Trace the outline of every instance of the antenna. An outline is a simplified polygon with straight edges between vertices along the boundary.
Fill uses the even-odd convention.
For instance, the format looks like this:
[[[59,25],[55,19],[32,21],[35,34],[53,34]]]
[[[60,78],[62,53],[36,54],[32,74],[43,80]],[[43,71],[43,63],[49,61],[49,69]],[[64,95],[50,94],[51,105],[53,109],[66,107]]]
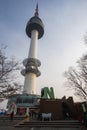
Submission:
[[[39,17],[38,8],[38,3],[36,4],[35,15],[37,17]]]

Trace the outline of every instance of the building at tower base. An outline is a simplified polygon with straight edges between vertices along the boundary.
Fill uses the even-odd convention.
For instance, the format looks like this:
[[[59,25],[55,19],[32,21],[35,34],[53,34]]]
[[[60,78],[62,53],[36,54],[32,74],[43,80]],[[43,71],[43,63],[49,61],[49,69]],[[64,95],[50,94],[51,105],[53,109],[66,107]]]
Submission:
[[[9,107],[14,101],[15,105],[16,103],[17,109],[16,115],[25,115],[26,113],[27,108],[29,108],[32,114],[32,111],[36,110],[34,111],[38,110],[37,111],[39,110],[40,102],[40,95],[30,94],[16,94],[12,96],[11,96],[8,101],[7,106],[8,110],[9,108]]]

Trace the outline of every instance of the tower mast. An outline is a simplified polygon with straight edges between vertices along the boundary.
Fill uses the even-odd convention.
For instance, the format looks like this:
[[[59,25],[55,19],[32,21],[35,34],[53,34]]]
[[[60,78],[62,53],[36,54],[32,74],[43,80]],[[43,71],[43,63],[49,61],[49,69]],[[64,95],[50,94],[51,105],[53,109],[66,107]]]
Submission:
[[[42,21],[39,17],[38,8],[38,3],[37,3],[35,11],[34,17],[31,18],[28,22],[26,26],[26,33],[29,38],[31,38],[29,51],[28,58],[26,58],[23,62],[23,64],[25,67],[26,68],[21,71],[22,75],[26,76],[25,77],[24,86],[24,93],[32,94],[36,94],[36,77],[40,76],[41,74],[39,70],[38,71],[38,67],[42,64],[41,63],[37,58],[38,44],[38,39],[39,39],[43,36],[44,32],[44,26]]]

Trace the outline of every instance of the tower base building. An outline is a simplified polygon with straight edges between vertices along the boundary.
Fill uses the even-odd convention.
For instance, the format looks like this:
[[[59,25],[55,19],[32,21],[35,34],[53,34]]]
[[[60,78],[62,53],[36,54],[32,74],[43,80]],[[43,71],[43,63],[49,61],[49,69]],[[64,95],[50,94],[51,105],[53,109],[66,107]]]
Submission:
[[[16,114],[19,115],[25,115],[26,113],[27,108],[29,108],[30,112],[33,113],[31,112],[36,112],[36,114],[39,110],[40,104],[40,95],[30,94],[16,94],[12,96],[9,98],[7,105],[8,110],[9,108],[9,106],[14,102],[15,103],[17,107],[17,111]]]

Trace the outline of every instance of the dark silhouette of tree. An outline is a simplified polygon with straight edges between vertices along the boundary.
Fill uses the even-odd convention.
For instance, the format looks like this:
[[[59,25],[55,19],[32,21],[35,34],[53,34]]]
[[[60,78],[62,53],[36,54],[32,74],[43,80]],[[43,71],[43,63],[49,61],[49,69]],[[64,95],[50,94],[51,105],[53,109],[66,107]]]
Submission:
[[[64,73],[64,74],[67,80],[66,82],[66,86],[70,89],[74,89],[75,91],[75,95],[80,97],[82,99],[87,100],[87,54],[83,55],[80,59],[80,60],[77,61],[78,66],[76,67],[78,68],[71,67],[68,69],[69,70]]]
[[[0,97],[1,101],[10,97],[10,96],[19,92],[21,92],[22,85],[18,85],[20,84],[18,83],[16,74],[19,69],[20,69],[19,64],[19,62],[15,60],[15,58],[13,57],[9,59],[8,56],[7,58],[5,52],[7,47],[6,46],[2,46],[0,49]]]

